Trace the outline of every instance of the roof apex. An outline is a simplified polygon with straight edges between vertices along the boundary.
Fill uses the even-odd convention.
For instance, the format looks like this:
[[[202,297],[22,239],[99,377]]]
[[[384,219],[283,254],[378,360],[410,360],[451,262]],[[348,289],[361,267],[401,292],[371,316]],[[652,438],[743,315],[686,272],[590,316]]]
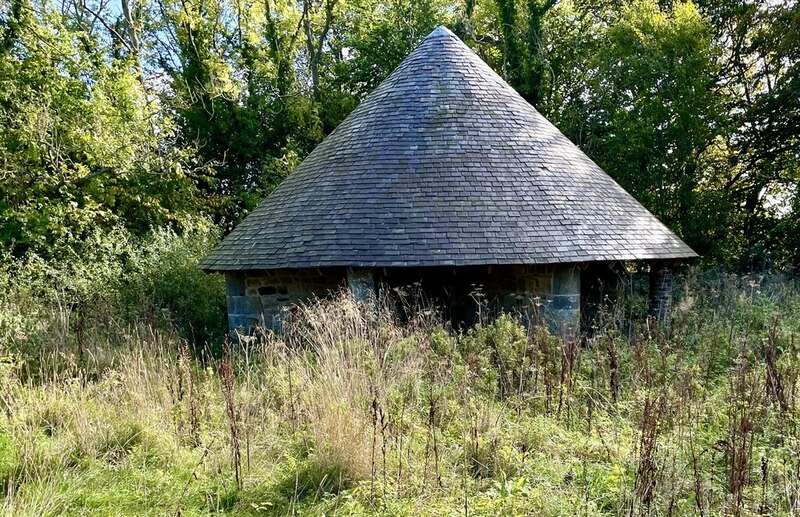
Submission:
[[[460,40],[450,29],[443,25],[439,25],[430,32],[423,41],[430,39],[445,37],[450,37],[455,38]]]

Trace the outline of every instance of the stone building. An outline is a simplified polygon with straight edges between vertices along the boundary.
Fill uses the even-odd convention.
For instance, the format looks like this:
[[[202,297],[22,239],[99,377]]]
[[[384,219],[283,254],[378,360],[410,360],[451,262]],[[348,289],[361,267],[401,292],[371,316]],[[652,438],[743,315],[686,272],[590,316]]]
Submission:
[[[396,287],[417,283],[447,308],[454,319],[468,319],[476,289],[493,306],[506,309],[538,307],[558,326],[576,326],[581,306],[592,280],[607,274],[619,262],[650,261],[654,270],[652,292],[660,313],[669,302],[669,264],[697,255],[574,145],[448,29],[440,26],[299,165],[297,169],[203,260],[201,268],[226,274],[229,320],[231,328],[261,325],[279,329],[285,306],[347,286],[359,297],[382,286]]]

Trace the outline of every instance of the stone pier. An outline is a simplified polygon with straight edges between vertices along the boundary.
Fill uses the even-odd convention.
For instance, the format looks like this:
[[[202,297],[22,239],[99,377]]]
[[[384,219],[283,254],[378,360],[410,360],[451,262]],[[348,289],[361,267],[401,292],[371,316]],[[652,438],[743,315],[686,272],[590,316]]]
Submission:
[[[649,292],[650,304],[649,313],[662,323],[668,320],[672,301],[673,281],[672,271],[666,265],[660,264],[653,264],[650,273],[650,285]]]

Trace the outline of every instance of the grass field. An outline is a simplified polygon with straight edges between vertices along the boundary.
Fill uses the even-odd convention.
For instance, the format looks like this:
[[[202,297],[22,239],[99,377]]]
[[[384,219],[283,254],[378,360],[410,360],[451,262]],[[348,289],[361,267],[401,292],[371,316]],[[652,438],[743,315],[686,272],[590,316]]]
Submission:
[[[556,337],[539,327],[525,329],[509,314],[457,333],[423,305],[410,310],[411,317],[401,324],[387,306],[360,305],[344,296],[303,306],[283,338],[267,334],[230,342],[216,355],[193,349],[167,317],[127,317],[110,302],[94,301],[90,316],[77,305],[27,289],[7,288],[0,304],[0,477],[5,496],[1,505],[8,515],[199,515],[208,513],[334,515],[383,513],[393,515],[787,514],[800,512],[800,430],[798,426],[798,376],[800,372],[800,284],[783,276],[749,277],[694,271],[681,276],[671,323],[662,329],[645,319],[642,299],[633,292],[604,316],[588,339]]]

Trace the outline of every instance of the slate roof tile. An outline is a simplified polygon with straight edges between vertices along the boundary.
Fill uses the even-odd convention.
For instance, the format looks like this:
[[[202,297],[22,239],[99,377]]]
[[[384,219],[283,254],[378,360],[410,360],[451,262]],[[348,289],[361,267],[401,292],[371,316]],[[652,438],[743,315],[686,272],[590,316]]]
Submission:
[[[694,252],[597,166],[450,31],[440,26],[370,95],[200,264],[206,271],[341,266],[359,267],[561,263],[598,260],[673,259],[697,256]]]

